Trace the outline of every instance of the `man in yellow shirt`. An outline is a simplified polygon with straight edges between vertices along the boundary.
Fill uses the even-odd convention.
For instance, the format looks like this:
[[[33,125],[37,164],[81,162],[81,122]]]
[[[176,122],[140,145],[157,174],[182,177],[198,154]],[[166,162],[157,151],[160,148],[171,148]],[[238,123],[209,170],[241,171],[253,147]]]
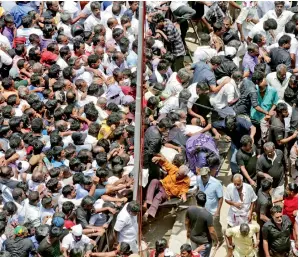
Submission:
[[[227,257],[253,257],[257,256],[257,248],[259,244],[259,236],[260,226],[257,224],[251,224],[243,223],[239,226],[233,227],[226,230],[227,243],[228,249],[228,253]]]
[[[190,179],[187,175],[189,171],[188,167],[184,165],[177,166],[167,161],[165,157],[159,154],[158,156],[153,157],[152,162],[159,163],[163,170],[164,170],[169,174],[162,180],[153,179],[149,184],[146,197],[146,201],[144,205],[147,209],[147,205],[151,205],[144,215],[145,221],[148,217],[148,215],[155,217],[157,211],[160,203],[161,203],[172,197],[179,197],[185,202],[187,199],[186,195],[189,189],[190,185]],[[177,154],[174,159],[180,159],[176,158],[178,154]]]

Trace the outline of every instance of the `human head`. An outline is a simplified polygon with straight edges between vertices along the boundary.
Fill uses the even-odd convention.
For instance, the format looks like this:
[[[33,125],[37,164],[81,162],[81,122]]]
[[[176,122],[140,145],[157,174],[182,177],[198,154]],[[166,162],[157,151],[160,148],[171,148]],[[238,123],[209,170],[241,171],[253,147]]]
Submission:
[[[278,103],[276,107],[276,111],[277,115],[283,117],[283,118],[287,118],[289,116],[288,109],[287,105],[285,103],[281,102],[282,103]]]
[[[264,192],[270,192],[270,191],[272,188],[272,181],[266,178],[264,178],[261,182],[261,190]]]
[[[168,131],[172,126],[171,122],[169,118],[163,118],[159,121],[158,126],[159,129],[162,133]]]
[[[266,41],[265,35],[264,37],[262,34],[257,34],[253,37],[252,42],[256,44],[260,47],[264,46],[267,42]]]
[[[183,244],[180,248],[180,256],[183,257],[191,257],[192,255],[192,248],[190,244]]]
[[[94,16],[98,18],[99,20],[101,17],[101,11],[100,13],[101,8],[100,3],[96,1],[95,1],[91,3],[90,6],[92,12]]]
[[[243,177],[242,175],[237,173],[237,175],[236,173],[233,177],[233,182],[235,186],[238,190],[241,190],[243,186]]]
[[[232,24],[231,18],[228,16],[226,16],[223,20],[224,28],[226,32],[229,31],[230,28]]]
[[[237,122],[236,117],[232,115],[229,115],[225,117],[225,127],[230,131],[234,131],[234,130],[236,127]]]
[[[94,202],[95,202],[93,197],[89,196],[85,196],[82,200],[81,205],[82,209],[83,207],[85,211],[86,210],[90,211],[94,208],[93,207]]]
[[[298,194],[298,185],[295,183],[289,183],[286,188],[286,192],[288,196],[293,197]]]
[[[187,176],[188,172],[189,172],[189,168],[185,165],[181,165],[179,168],[179,169],[176,175],[176,179],[178,180],[182,179]]]
[[[289,50],[291,46],[291,37],[288,35],[283,35],[283,37],[282,35],[278,41],[279,48],[280,47],[281,47],[287,50]]]
[[[196,194],[196,198],[197,204],[198,206],[203,207],[205,206],[207,200],[206,198],[206,194],[204,192],[200,191]]]
[[[220,56],[214,56],[210,59],[210,63],[211,65],[213,70],[215,70],[221,65],[222,61]]]
[[[135,216],[137,216],[140,212],[140,205],[139,203],[135,201],[132,201],[128,203],[127,207],[127,211],[128,211],[130,215]]]
[[[196,86],[196,91],[198,95],[205,95],[209,93],[209,89],[210,89],[208,84],[204,82],[199,82]]]
[[[252,82],[256,84],[256,86],[257,84],[260,92],[265,92],[267,88],[267,82],[265,76],[265,74],[263,72],[259,71],[254,71],[253,75],[252,76]]]
[[[276,71],[277,77],[280,82],[281,80],[281,82],[285,80],[287,72],[287,68],[285,64],[279,64],[278,66],[277,64]]]
[[[273,142],[266,142],[263,147],[264,149],[264,151],[267,157],[271,159],[275,156],[275,146]]]
[[[259,48],[257,44],[251,43],[249,44],[248,45],[247,50],[249,55],[252,56],[257,56],[255,57],[259,56]]]
[[[210,167],[204,167],[200,168],[196,168],[196,171],[198,175],[200,175],[201,178],[203,183],[206,184],[209,180],[211,172],[209,168]]]
[[[163,15],[160,13],[158,13],[153,17],[152,22],[156,24],[156,28],[159,29],[163,29],[164,27],[164,23],[165,19]]]
[[[215,34],[218,36],[222,36],[224,32],[224,27],[222,23],[220,22],[214,22],[212,26],[214,33]]]
[[[284,1],[276,1],[274,2],[275,8],[275,12],[278,17],[281,15],[284,9],[285,3]]]
[[[279,225],[282,224],[282,215],[283,217],[282,211],[282,207],[278,205],[274,205],[270,210],[271,216],[275,224]]]
[[[240,143],[241,147],[243,151],[247,152],[251,152],[252,148],[253,141],[252,139],[249,135],[245,135],[241,138]]]
[[[242,223],[240,226],[240,233],[243,237],[247,237],[250,231],[249,225],[246,223]]]
[[[167,240],[164,238],[161,239],[156,241],[155,244],[156,253],[159,254],[164,252],[164,251],[167,247]]]
[[[277,28],[277,23],[275,19],[269,19],[265,21],[264,20],[263,27],[265,31],[273,30],[276,30]]]

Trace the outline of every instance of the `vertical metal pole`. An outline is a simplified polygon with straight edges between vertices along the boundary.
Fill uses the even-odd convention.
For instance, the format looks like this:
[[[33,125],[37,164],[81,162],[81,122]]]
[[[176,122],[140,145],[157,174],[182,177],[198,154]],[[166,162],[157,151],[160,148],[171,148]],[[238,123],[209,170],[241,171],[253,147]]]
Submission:
[[[144,34],[145,14],[144,9],[145,11],[145,1],[139,1],[139,15],[138,38],[138,55],[137,78],[137,84],[136,99],[135,122],[134,150],[134,183],[133,200],[137,200],[139,185],[140,172],[142,171],[141,166],[141,155],[142,149],[141,138],[142,132],[141,134],[142,122],[142,98],[143,76],[144,52]]]
[[[142,166],[141,168],[142,161],[141,161],[143,149],[142,141],[142,101],[143,97],[142,93],[143,83],[143,76],[144,54],[144,36],[145,14],[145,1],[139,1],[139,15],[138,38],[138,55],[137,78],[136,105],[135,114],[135,124],[134,147],[134,183],[133,200],[138,200],[142,201],[139,194],[139,186],[141,183],[140,179],[142,178]],[[140,250],[141,244],[142,218],[141,213],[138,219],[137,244]],[[141,256],[143,256],[143,252],[140,252]]]

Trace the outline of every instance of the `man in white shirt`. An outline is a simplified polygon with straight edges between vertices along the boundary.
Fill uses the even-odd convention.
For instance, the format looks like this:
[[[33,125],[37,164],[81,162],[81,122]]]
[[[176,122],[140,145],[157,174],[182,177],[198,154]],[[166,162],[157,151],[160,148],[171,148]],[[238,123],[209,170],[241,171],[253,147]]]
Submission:
[[[40,224],[41,226],[40,213],[40,208],[37,206],[39,202],[39,193],[36,191],[30,191],[29,196],[29,202],[24,207],[25,216],[24,223],[29,222],[35,227],[38,227]]]
[[[227,186],[227,190],[224,198],[226,203],[230,205],[230,207],[227,218],[227,222],[230,227],[238,226],[244,223],[251,223],[253,211],[254,204],[257,199],[257,197],[251,185],[243,182],[243,176],[240,174],[235,174],[233,178],[233,183],[231,183]]]
[[[87,236],[83,234],[83,229],[80,223],[79,225],[73,226],[71,229],[71,233],[70,233],[63,238],[61,245],[62,251],[64,255],[64,256],[68,256],[68,253],[71,249],[78,248],[85,252],[85,256],[89,256],[91,252],[95,245],[95,242],[92,240]]]
[[[289,72],[287,72],[287,68],[285,64],[281,64],[276,67],[276,72],[269,73],[266,78],[268,85],[271,86],[277,90],[278,96],[280,100],[284,100],[284,93],[286,89],[288,86],[290,78],[292,74]]]
[[[211,39],[210,40],[210,35],[206,33],[201,33],[200,35],[201,45],[197,47],[194,53],[193,62],[194,63],[201,61],[205,62],[210,60],[212,57],[217,56],[217,51],[213,48],[210,47],[210,43]]]
[[[70,14],[68,13],[62,13],[61,16],[61,21],[62,22],[58,23],[57,28],[58,29],[62,28],[63,30],[63,34],[69,38],[70,39],[74,38],[73,37],[71,33],[71,23],[72,19]]]
[[[43,34],[41,30],[40,29],[32,28],[33,23],[32,18],[30,15],[27,15],[22,17],[22,22],[23,28],[18,28],[17,31],[17,37],[25,37],[26,39],[26,44],[27,46],[30,44],[29,37],[31,34],[35,34],[41,37]]]
[[[247,40],[250,42],[251,42],[253,38],[256,34],[260,34],[264,36],[265,36],[267,44],[268,45],[270,45],[274,43],[274,35],[273,30],[276,30],[277,28],[277,23],[275,19],[270,18],[270,19],[265,20],[265,19],[262,20],[256,24],[254,26],[249,33],[248,36]]]
[[[263,20],[274,19],[277,21],[277,28],[275,31],[275,33],[276,35],[282,32],[284,32],[284,30],[286,23],[290,21],[292,18],[294,14],[293,12],[283,9],[285,8],[285,2],[283,1],[275,1],[274,4],[275,4],[275,8],[274,10],[270,10],[263,16]]]
[[[229,82],[223,86],[217,94],[211,94],[210,98],[210,102],[212,106],[216,109],[222,109],[232,104],[239,98],[240,94],[238,86],[242,81],[243,77],[241,72],[239,71],[235,71],[232,75],[232,76]],[[221,84],[224,79],[229,77],[223,77],[217,81],[217,84]]]
[[[191,94],[189,90],[187,89],[183,89],[180,93],[175,95],[171,95],[169,98],[164,101],[163,106],[160,110],[159,112],[160,114],[164,114],[166,115],[172,111],[181,109],[185,109],[185,113],[187,113],[186,107],[188,101],[191,96]]]
[[[163,92],[163,96],[167,96],[168,97],[172,95],[177,95],[188,85],[186,85],[189,81],[191,77],[190,73],[184,68],[182,68],[177,72],[173,72],[166,84],[165,88]]]
[[[135,201],[130,201],[132,202],[126,204],[120,212],[117,217],[116,224],[115,222],[114,229],[115,233],[117,237],[118,243],[125,242],[131,245],[130,246],[130,247],[133,253],[138,253],[137,237],[138,233],[138,229],[137,216],[140,211],[140,204]]]
[[[92,2],[90,6],[91,8],[92,14],[86,19],[84,23],[84,27],[85,31],[93,31],[93,30],[96,25],[101,23],[101,18],[100,3],[98,2]]]

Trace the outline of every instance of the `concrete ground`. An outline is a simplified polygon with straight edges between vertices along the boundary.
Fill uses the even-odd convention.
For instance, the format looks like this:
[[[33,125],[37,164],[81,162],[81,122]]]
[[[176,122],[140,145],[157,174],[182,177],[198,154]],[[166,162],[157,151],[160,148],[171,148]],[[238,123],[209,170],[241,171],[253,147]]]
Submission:
[[[173,226],[169,242],[170,249],[175,253],[179,253],[180,246],[185,243],[189,243],[187,240],[185,227],[184,222],[185,216],[185,212],[186,211],[182,212],[177,215],[176,220]],[[224,192],[226,191],[226,187],[230,182],[231,176],[231,174],[227,160],[223,165],[217,178],[222,182],[224,190]],[[223,228],[227,228],[227,222],[226,220],[229,207],[224,201],[223,204],[220,215],[220,221],[221,223]],[[215,256],[213,257],[225,257],[227,253],[225,243],[221,245],[221,246],[217,251]],[[211,256],[212,256],[214,248],[212,251]],[[195,201],[193,204],[196,205]]]
[[[155,247],[155,241],[164,237],[169,241],[169,246],[172,251],[177,255],[180,251],[180,246],[185,243],[188,243],[186,233],[184,222],[185,218],[185,211],[180,211],[174,214],[169,213],[169,209],[160,209],[154,222],[147,224],[143,227],[143,234],[144,240],[148,243],[148,247],[152,249]],[[217,178],[223,183],[224,193],[227,185],[230,183],[231,173],[229,167],[229,163],[226,159],[221,168],[220,172]],[[195,34],[192,28],[189,28],[186,38],[186,42],[189,49],[189,53],[192,55],[198,45]],[[227,222],[226,220],[229,207],[224,201],[221,211],[220,220],[223,228],[227,228]],[[227,253],[226,246],[224,242],[213,257],[225,257]],[[190,56],[185,56],[185,63],[192,63]],[[195,202],[189,202],[188,205],[195,205]],[[212,256],[214,248],[212,250],[211,256]]]

